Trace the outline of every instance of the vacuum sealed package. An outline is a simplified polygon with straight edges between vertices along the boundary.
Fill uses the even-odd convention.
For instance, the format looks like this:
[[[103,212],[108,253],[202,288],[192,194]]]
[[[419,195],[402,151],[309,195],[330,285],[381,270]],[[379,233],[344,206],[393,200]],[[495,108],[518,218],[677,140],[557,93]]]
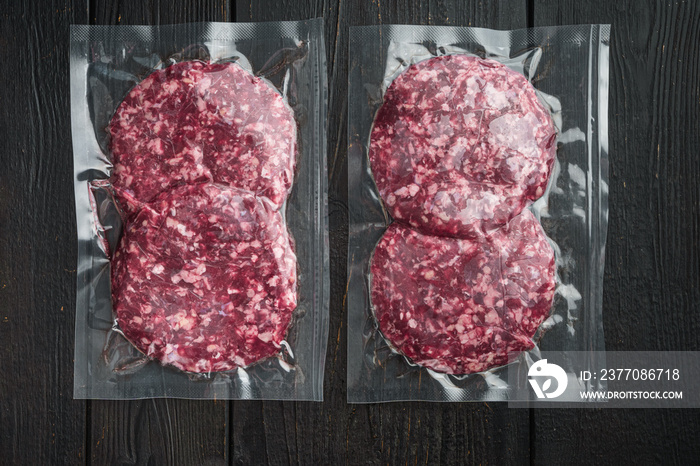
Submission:
[[[604,351],[602,316],[602,287],[608,208],[608,141],[607,137],[609,25],[562,26],[511,31],[431,26],[385,25],[351,28],[349,84],[349,201],[350,219],[347,298],[348,312],[348,402],[375,402],[409,400],[450,401],[511,400],[508,372],[530,367],[540,351]]]
[[[75,398],[122,399],[160,397],[236,399],[321,400],[328,327],[328,254],[326,148],[325,133],[327,91],[322,19],[306,21],[265,23],[203,23],[161,26],[71,26],[71,105],[77,221],[79,242],[74,393]]]

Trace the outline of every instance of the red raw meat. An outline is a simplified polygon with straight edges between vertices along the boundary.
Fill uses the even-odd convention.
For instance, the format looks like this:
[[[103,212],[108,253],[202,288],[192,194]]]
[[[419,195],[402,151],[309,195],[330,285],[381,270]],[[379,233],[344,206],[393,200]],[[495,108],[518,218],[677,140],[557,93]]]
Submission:
[[[539,326],[549,314],[555,289],[555,266],[554,253],[537,221],[529,210],[525,210],[505,226],[479,241],[425,235],[395,223],[388,228],[375,250],[371,266],[371,296],[373,311],[383,334],[393,347],[418,364],[440,372],[455,374],[479,372],[508,363],[508,354],[531,349],[534,345],[531,339]]]
[[[127,212],[133,213],[144,203],[149,202],[162,192],[180,184],[211,181],[249,190],[257,195],[267,197],[278,210],[284,202],[292,186],[296,148],[296,125],[293,113],[280,94],[270,84],[246,71],[235,63],[206,63],[188,60],[154,72],[131,90],[118,108],[110,124],[112,161],[114,165],[111,178],[121,204]]]
[[[377,114],[371,134],[369,157],[374,178],[386,207],[394,219],[430,234],[474,238],[507,222],[544,193],[555,158],[556,146],[556,131],[549,113],[540,102],[534,89],[524,76],[494,61],[463,55],[448,55],[430,59],[411,66],[394,80],[385,95],[383,104]]]
[[[296,259],[291,241],[281,214],[265,198],[257,198],[245,190],[206,183],[181,186],[159,196],[157,200],[142,207],[138,214],[130,219],[112,264],[112,301],[120,329],[135,347],[150,357],[185,371],[200,373],[223,371],[245,366],[278,353],[296,305]]]

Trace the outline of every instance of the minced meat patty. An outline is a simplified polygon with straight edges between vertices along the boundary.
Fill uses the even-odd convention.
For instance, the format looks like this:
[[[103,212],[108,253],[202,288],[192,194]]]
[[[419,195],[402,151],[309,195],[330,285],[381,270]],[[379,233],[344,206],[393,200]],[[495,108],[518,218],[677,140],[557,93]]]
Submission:
[[[144,354],[185,371],[200,373],[223,371],[245,366],[278,353],[296,305],[296,260],[291,240],[281,215],[266,198],[257,198],[246,190],[206,183],[180,186],[161,195],[128,221],[121,242],[112,261],[112,300],[119,327],[129,341]]]
[[[110,145],[113,168],[111,180],[117,190],[119,201],[128,213],[135,213],[143,203],[149,202],[162,192],[180,184],[211,181],[249,190],[259,196],[267,197],[278,210],[282,206],[291,188],[295,163],[296,139],[296,125],[292,110],[284,101],[280,93],[264,80],[251,74],[235,63],[206,63],[198,61],[187,61],[153,72],[130,91],[118,108],[110,124]]]
[[[376,247],[371,264],[371,304],[381,331],[391,345],[415,363],[437,371],[452,374],[472,373],[507,364],[509,353],[530,350],[534,345],[531,339],[539,326],[549,314],[555,289],[555,266],[554,253],[537,221],[529,210],[525,210],[502,228],[479,240],[459,239],[426,235],[396,223],[390,226]]]
[[[446,55],[415,63],[396,78],[386,91],[383,104],[376,115],[370,139],[369,158],[374,179],[387,209],[395,220],[430,234],[458,237],[474,237],[503,225],[534,200],[544,194],[555,157],[556,147],[556,131],[549,113],[540,102],[534,89],[524,76],[495,61],[464,55]]]

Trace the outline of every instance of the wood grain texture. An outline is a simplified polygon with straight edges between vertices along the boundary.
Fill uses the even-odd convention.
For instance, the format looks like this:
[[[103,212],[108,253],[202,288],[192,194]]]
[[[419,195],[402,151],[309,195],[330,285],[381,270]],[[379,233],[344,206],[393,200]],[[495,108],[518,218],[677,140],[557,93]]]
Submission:
[[[214,465],[227,464],[229,453],[228,433],[229,429],[229,402],[223,402],[170,399],[137,401],[89,401],[89,410],[87,446],[91,464],[181,464]],[[192,2],[182,1],[169,2],[151,1],[142,2],[92,2],[90,10],[91,24],[164,24],[203,21],[231,21],[232,10],[230,2],[213,0]]]
[[[584,23],[612,23],[609,120],[610,160],[610,211],[604,287],[604,324],[607,350],[698,350],[700,346],[700,227],[700,157],[700,6],[699,2],[601,1],[560,2],[535,0],[533,14],[535,26]],[[538,410],[533,413],[533,459],[536,464],[577,463],[616,464],[623,463],[656,464],[682,463],[693,455],[697,458],[700,441],[700,421],[697,410]]]
[[[452,404],[400,403],[377,405],[346,404],[346,314],[344,303],[347,250],[347,55],[349,25],[392,23],[439,24],[501,28],[582,23],[612,23],[610,126],[611,155],[610,214],[604,297],[606,344],[609,350],[700,350],[700,20],[700,3],[693,1],[607,0],[381,1],[316,0],[224,1],[73,1],[7,3],[0,14],[0,55],[4,64],[0,89],[0,331],[0,441],[0,464],[535,464],[695,463],[700,455],[700,418],[697,410],[510,410],[502,404]],[[331,257],[331,322],[323,403],[150,400],[128,402],[72,400],[72,375],[76,248],[68,94],[68,24],[151,24],[216,20],[289,20],[325,16],[329,81],[328,156]]]
[[[0,91],[0,248],[0,405],[0,464],[85,464],[85,402],[72,400],[76,263],[76,237],[72,189],[72,166],[68,67],[69,23],[87,20],[87,9],[71,1],[25,2],[4,6],[0,15],[0,56],[3,64]]]
[[[131,25],[142,24],[146,25],[171,24],[190,22],[215,21],[231,21],[235,19],[233,15],[234,9],[230,0],[167,1],[159,0],[129,1],[109,0],[90,0],[90,24],[127,24]]]
[[[227,402],[193,401],[170,399],[147,400],[112,402],[93,401],[90,413],[91,428],[90,445],[90,464],[186,464],[217,465],[227,464]]]
[[[346,400],[346,311],[344,300],[346,277],[348,217],[347,208],[347,97],[348,41],[350,25],[398,23],[465,25],[499,28],[526,27],[526,1],[492,2],[345,2],[298,2],[281,0],[269,2],[237,2],[237,20],[267,21],[325,16],[329,85],[328,153],[331,271],[330,334],[323,404],[254,402],[246,403],[235,402],[232,429],[234,450],[233,461],[243,465],[258,452],[266,452],[261,461],[276,464],[281,459],[295,464],[348,462],[352,464],[521,464],[529,462],[529,419],[527,410],[510,411],[503,405],[465,404],[460,406],[423,403],[401,403],[378,405],[347,405]],[[255,419],[285,427],[275,430],[258,428],[255,442],[249,445],[246,440],[252,436],[249,427]],[[293,443],[280,441],[289,437],[291,430]]]

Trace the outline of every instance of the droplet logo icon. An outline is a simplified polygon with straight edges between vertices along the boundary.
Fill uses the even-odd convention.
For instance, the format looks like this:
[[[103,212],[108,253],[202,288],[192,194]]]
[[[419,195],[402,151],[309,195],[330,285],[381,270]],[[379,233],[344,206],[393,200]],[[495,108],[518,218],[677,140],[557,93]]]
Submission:
[[[538,398],[556,398],[563,394],[566,389],[568,383],[568,379],[565,371],[559,366],[555,364],[547,362],[547,359],[541,359],[531,366],[528,372],[529,382]],[[552,392],[552,380],[556,380],[556,387]],[[542,384],[540,387],[540,380]]]

